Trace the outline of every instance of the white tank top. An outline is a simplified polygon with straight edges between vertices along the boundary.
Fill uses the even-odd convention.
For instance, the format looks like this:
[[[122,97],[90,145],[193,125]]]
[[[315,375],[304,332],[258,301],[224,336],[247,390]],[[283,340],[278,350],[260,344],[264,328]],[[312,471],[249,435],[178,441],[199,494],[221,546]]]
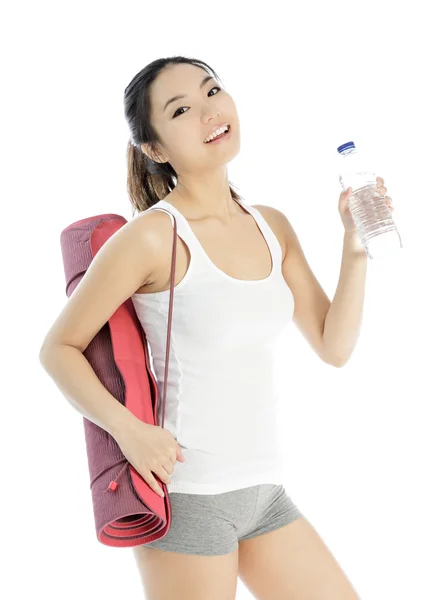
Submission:
[[[147,210],[161,209],[175,215],[177,222],[177,233],[188,246],[190,253],[190,264],[184,277],[174,289],[171,341],[164,427],[171,432],[182,450],[186,462],[176,461],[168,488],[168,493],[216,494],[265,483],[283,484],[283,466],[279,430],[278,396],[275,378],[276,355],[280,350],[278,342],[293,316],[294,304],[293,294],[282,276],[282,250],[277,238],[259,211],[240,200],[239,204],[253,216],[271,251],[273,266],[270,276],[260,280],[239,280],[224,273],[210,260],[186,219],[178,209],[165,200],[161,200]],[[148,339],[151,362],[160,393],[158,423],[161,424],[169,297],[169,290],[159,292],[133,295],[131,300]]]

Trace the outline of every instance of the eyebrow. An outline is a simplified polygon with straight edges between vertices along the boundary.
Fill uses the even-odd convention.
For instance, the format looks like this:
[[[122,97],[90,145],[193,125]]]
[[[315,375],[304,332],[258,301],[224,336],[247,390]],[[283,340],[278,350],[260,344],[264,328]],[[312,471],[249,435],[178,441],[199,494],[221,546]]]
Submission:
[[[174,97],[173,97],[167,101],[164,107],[163,112],[165,112],[168,105],[173,102],[179,99],[184,98],[187,96],[185,95],[178,95]],[[213,77],[209,75],[210,76],[206,76],[202,81],[199,87],[202,88],[209,80],[213,79]]]

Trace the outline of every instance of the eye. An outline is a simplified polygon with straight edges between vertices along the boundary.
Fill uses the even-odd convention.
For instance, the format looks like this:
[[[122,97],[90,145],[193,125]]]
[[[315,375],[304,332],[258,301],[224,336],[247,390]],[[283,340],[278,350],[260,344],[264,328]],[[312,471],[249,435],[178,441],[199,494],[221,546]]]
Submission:
[[[214,86],[216,87],[211,88],[210,92],[214,89],[220,90],[222,89],[218,86]]]
[[[174,114],[172,118],[176,118],[178,116],[185,113],[180,113],[179,110],[180,112],[183,108],[187,108],[185,107],[180,107]],[[216,86],[212,88],[211,89],[208,93],[209,94],[212,90],[216,89],[220,91],[222,89],[218,86]]]

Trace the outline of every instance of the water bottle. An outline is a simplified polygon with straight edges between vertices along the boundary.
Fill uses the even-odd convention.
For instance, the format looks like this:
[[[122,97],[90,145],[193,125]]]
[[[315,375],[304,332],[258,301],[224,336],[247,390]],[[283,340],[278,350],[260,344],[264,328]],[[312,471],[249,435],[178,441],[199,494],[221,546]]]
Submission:
[[[402,241],[385,198],[381,196],[377,189],[377,177],[375,173],[366,169],[365,161],[358,152],[353,142],[348,142],[336,148],[339,154],[339,180],[344,192],[348,187],[352,187],[352,193],[349,199],[349,208],[360,240],[369,259],[390,254],[396,249],[403,248]]]

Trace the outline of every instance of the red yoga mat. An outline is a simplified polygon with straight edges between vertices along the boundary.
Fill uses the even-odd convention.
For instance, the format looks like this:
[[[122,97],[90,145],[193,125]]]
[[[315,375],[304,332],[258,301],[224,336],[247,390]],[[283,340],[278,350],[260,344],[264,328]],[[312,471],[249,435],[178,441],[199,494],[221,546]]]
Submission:
[[[96,532],[98,541],[107,546],[120,547],[132,547],[157,540],[165,536],[171,525],[171,508],[166,485],[154,474],[165,494],[164,499],[153,491],[142,477],[126,459],[114,438],[104,430],[84,417],[83,418]],[[157,424],[158,404],[158,392],[157,383],[150,366],[147,338],[137,316],[130,298],[119,307],[86,348],[84,355],[107,390],[141,420],[152,425]],[[115,214],[102,214],[74,222],[61,232],[60,240],[66,280],[66,293],[68,297],[73,293],[98,251],[107,240],[128,221],[123,217]],[[174,218],[174,249],[176,234],[176,222]]]

